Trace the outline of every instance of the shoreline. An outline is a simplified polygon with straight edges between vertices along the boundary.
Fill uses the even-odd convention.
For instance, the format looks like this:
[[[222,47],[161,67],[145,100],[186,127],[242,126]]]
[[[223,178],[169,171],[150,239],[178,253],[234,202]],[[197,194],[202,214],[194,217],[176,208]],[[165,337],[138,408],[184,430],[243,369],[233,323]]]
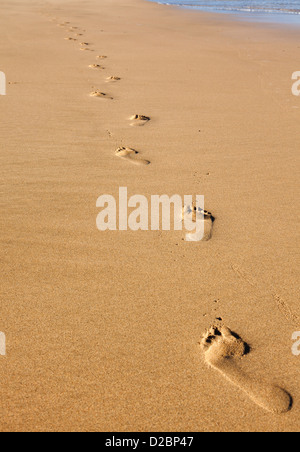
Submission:
[[[151,3],[163,8],[176,10],[178,12],[198,15],[200,20],[200,15],[207,20],[213,23],[215,21],[220,21],[225,23],[242,24],[240,25],[256,26],[262,29],[281,29],[282,31],[294,33],[299,33],[300,22],[299,15],[294,15],[295,19],[297,16],[299,23],[288,22],[284,20],[284,16],[291,16],[293,15],[275,13],[265,14],[251,13],[235,12],[217,11],[219,10],[211,11],[181,7],[175,4],[164,4],[160,3],[156,0],[140,0],[147,3]],[[270,20],[274,16],[283,16],[281,21]]]
[[[266,11],[252,10],[251,11],[245,10],[224,10],[226,9],[201,8],[201,6],[195,7],[190,6],[185,6],[174,4],[165,4],[161,3],[157,0],[144,0],[147,1],[153,2],[160,5],[178,9],[181,10],[187,10],[195,12],[202,12],[207,14],[224,15],[229,15],[232,19],[245,22],[253,23],[259,23],[266,24],[270,23],[275,25],[284,26],[293,26],[297,28],[300,26],[300,12],[296,14],[292,12]]]
[[[1,357],[0,370],[3,409],[1,431],[202,431],[262,431],[285,432],[297,430],[299,422],[299,359],[292,354],[291,336],[300,326],[297,250],[299,246],[298,213],[299,112],[300,98],[292,95],[292,74],[299,70],[300,52],[298,34],[294,29],[234,21],[219,15],[191,12],[139,0],[64,1],[38,2],[5,0],[0,25],[6,38],[0,45],[1,67],[9,83],[6,96],[0,96],[0,118],[3,126],[1,175],[4,189],[1,198],[2,262],[0,331],[6,334],[7,356]],[[98,197],[106,193],[117,198],[120,187],[128,187],[128,195],[141,194],[148,198],[152,195],[205,195],[205,208],[215,220],[205,242],[187,243],[181,231],[98,231],[96,225]],[[224,366],[224,356],[210,350],[209,361],[199,346],[200,339],[213,324],[214,345],[231,354],[231,330],[238,336],[236,366]],[[294,402],[292,410],[280,416],[273,413],[287,411],[287,394]],[[206,361],[215,363],[216,355],[221,374],[208,367]],[[284,214],[288,208],[297,219],[291,223]],[[285,389],[278,394],[272,385]]]

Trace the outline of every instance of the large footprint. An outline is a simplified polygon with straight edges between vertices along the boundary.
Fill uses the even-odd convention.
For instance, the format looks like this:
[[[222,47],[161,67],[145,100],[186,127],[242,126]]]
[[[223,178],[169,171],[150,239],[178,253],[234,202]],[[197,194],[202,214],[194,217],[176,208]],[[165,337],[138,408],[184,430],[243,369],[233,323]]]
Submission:
[[[135,150],[130,148],[122,147],[117,149],[116,154],[117,156],[127,160],[137,165],[149,165],[150,161],[143,159],[139,157],[139,153]]]
[[[247,394],[249,398],[262,408],[269,412],[276,414],[280,414],[288,412],[292,407],[293,400],[291,396],[283,389],[277,386],[263,382],[258,379],[247,374],[237,366],[236,361],[240,359],[250,351],[249,346],[239,337],[228,328],[224,326],[220,328],[214,326],[207,332],[201,342],[201,346],[204,351],[206,363],[213,368],[218,371],[229,381]]]

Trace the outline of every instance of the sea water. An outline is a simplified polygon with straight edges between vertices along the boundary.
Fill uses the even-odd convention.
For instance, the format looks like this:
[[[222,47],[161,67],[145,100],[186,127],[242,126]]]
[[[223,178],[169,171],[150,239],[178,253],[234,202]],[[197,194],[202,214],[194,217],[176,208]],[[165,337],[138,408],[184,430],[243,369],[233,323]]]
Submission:
[[[245,18],[252,20],[271,22],[283,22],[300,25],[300,0],[151,0],[161,4],[174,5],[185,8],[200,10],[210,12],[214,12],[236,14]]]

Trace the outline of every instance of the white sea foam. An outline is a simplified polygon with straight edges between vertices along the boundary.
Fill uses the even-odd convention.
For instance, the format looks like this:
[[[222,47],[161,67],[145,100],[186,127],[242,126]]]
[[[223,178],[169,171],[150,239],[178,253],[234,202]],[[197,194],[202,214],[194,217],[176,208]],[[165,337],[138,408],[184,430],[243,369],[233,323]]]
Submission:
[[[180,7],[200,10],[214,12],[239,13],[255,13],[257,16],[262,15],[295,16],[300,16],[300,0],[157,0],[158,4],[175,5]],[[300,17],[299,19],[299,25],[300,23]]]

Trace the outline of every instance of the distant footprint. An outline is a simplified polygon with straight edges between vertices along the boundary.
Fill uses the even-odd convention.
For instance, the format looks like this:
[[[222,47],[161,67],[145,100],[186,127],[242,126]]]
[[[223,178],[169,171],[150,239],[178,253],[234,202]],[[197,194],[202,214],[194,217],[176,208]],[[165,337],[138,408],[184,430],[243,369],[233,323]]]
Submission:
[[[246,355],[250,352],[250,347],[237,335],[224,326],[220,327],[213,326],[205,335],[201,342],[201,346],[204,352],[206,363],[219,372],[229,381],[240,389],[244,391],[250,399],[262,408],[271,413],[280,414],[288,412],[292,407],[293,401],[291,396],[283,389],[277,386],[260,381],[258,378],[248,375],[237,366],[236,361]]]
[[[89,51],[94,52],[94,50],[90,48],[86,47],[87,48],[80,48],[80,51]]]
[[[132,121],[130,125],[133,126],[143,126],[148,122],[149,122],[151,118],[147,116],[141,115],[134,115],[128,119],[130,119]]]
[[[191,205],[187,205],[183,207],[182,214],[182,221],[185,218],[195,223],[195,230],[196,228],[196,220],[204,221],[204,236],[201,230],[198,234],[193,232],[186,234],[186,241],[208,241],[212,238],[213,226],[215,219],[211,212],[204,210],[197,206],[195,202]],[[199,234],[202,236],[200,238]]]
[[[119,81],[122,79],[119,77],[115,76],[111,76],[107,78],[106,81],[109,82],[114,82]]]
[[[102,92],[98,90],[96,90],[92,92],[91,91],[90,96],[93,97],[104,98],[113,100],[113,97],[108,96],[107,94]]]
[[[116,154],[117,156],[132,162],[133,163],[137,165],[149,165],[150,161],[143,159],[139,157],[139,153],[135,150],[130,148],[122,147],[117,149]]]
[[[77,41],[77,39],[71,37],[67,37],[63,39],[66,39],[64,40],[73,41]]]
[[[90,66],[89,64],[89,68],[94,69],[105,69],[105,68],[97,64],[91,64]]]
[[[97,58],[100,59],[107,59],[107,56],[102,55],[98,55]]]

